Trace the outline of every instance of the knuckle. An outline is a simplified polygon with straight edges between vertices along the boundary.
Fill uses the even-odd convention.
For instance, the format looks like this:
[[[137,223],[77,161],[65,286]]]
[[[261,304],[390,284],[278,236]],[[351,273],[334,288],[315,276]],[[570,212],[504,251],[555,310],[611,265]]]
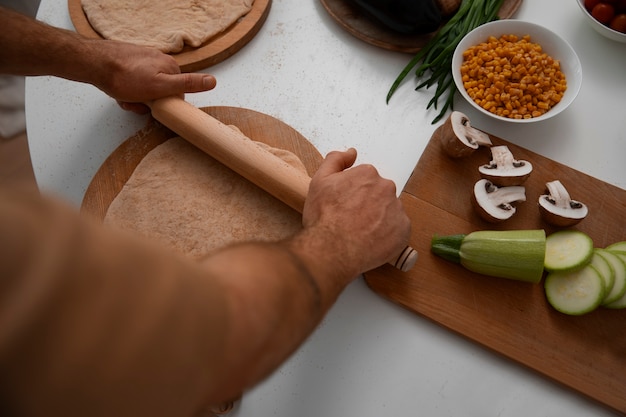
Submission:
[[[361,164],[363,165],[359,165],[359,169],[364,173],[362,174],[374,177],[379,176],[378,171],[373,165],[369,164]]]

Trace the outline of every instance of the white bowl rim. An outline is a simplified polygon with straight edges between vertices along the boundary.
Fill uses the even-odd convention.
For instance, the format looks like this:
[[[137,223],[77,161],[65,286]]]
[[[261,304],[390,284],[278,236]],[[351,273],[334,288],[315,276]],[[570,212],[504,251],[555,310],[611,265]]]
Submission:
[[[579,59],[573,47],[564,39],[552,31],[538,24],[518,19],[504,19],[486,23],[476,28],[464,36],[455,49],[452,62],[452,75],[458,91],[473,107],[482,113],[498,120],[515,123],[532,123],[542,121],[553,117],[565,110],[574,100],[578,94],[582,83],[582,67]],[[547,42],[535,41],[541,45],[545,52],[561,62],[561,67],[567,78],[568,86],[561,101],[541,116],[527,119],[514,119],[496,115],[482,108],[471,99],[464,88],[459,69],[463,61],[462,54],[469,47],[485,41],[489,35],[493,35],[498,37],[504,34],[515,34],[519,36],[530,35],[532,42],[538,36],[551,38],[559,50],[565,50],[565,54],[556,54],[551,49],[552,45],[544,46]],[[535,37],[530,31],[535,32]],[[566,62],[565,57],[569,58]]]

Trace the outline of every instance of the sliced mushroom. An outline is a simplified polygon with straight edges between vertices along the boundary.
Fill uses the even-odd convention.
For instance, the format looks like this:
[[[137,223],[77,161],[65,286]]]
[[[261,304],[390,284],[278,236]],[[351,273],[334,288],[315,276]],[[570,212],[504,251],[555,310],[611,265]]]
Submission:
[[[516,211],[516,207],[511,203],[518,202],[526,201],[525,186],[518,186],[498,187],[488,180],[482,179],[474,184],[473,200],[475,207],[482,218],[487,221],[493,223],[503,221],[512,217]]]
[[[479,172],[482,178],[487,179],[498,186],[514,186],[523,184],[530,175],[533,169],[531,162],[520,160],[516,160],[508,147],[504,145],[491,147],[492,159],[489,163],[479,167]]]
[[[491,146],[492,142],[487,134],[471,126],[469,119],[466,115],[458,111],[453,111],[445,122],[434,132],[433,136],[439,139],[445,152],[450,156],[455,158],[464,157],[469,155],[481,146]]]
[[[539,196],[539,205],[540,211],[545,221],[553,225],[561,227],[567,227],[572,226],[578,223],[588,215],[588,209],[586,205],[578,201],[572,200],[566,189],[559,180],[557,180],[546,183],[547,194]]]

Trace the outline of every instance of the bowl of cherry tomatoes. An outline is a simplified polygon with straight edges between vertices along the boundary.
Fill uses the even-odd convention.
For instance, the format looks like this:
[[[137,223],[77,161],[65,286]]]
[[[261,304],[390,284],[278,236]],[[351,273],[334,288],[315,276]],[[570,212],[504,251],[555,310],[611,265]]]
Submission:
[[[592,27],[600,34],[610,39],[620,42],[626,43],[626,0],[577,0],[580,7]]]

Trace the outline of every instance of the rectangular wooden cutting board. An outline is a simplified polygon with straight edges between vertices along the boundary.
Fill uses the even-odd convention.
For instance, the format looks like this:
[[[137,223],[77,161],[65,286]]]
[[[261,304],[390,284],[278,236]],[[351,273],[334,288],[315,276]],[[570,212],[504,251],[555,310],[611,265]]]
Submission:
[[[495,145],[506,144],[516,158],[530,161],[535,168],[525,184],[527,201],[518,205],[518,212],[513,219],[496,225],[482,221],[470,204],[473,184],[479,179],[478,166],[490,162],[490,150],[483,147],[467,158],[453,159],[444,154],[438,140],[431,139],[401,194],[401,199],[412,221],[411,245],[419,251],[419,260],[410,272],[402,272],[388,265],[365,274],[365,280],[373,291],[394,302],[578,392],[626,416],[626,310],[610,310],[602,308],[583,316],[567,316],[552,309],[546,301],[542,284],[532,284],[478,275],[430,254],[430,241],[433,235],[467,233],[477,230],[530,229],[543,228],[548,233],[556,231],[542,220],[537,207],[538,197],[545,192],[545,182],[558,179],[564,184],[572,198],[587,203],[590,211],[588,217],[574,227],[589,234],[598,248],[626,239],[626,191],[501,139],[491,136]]]

